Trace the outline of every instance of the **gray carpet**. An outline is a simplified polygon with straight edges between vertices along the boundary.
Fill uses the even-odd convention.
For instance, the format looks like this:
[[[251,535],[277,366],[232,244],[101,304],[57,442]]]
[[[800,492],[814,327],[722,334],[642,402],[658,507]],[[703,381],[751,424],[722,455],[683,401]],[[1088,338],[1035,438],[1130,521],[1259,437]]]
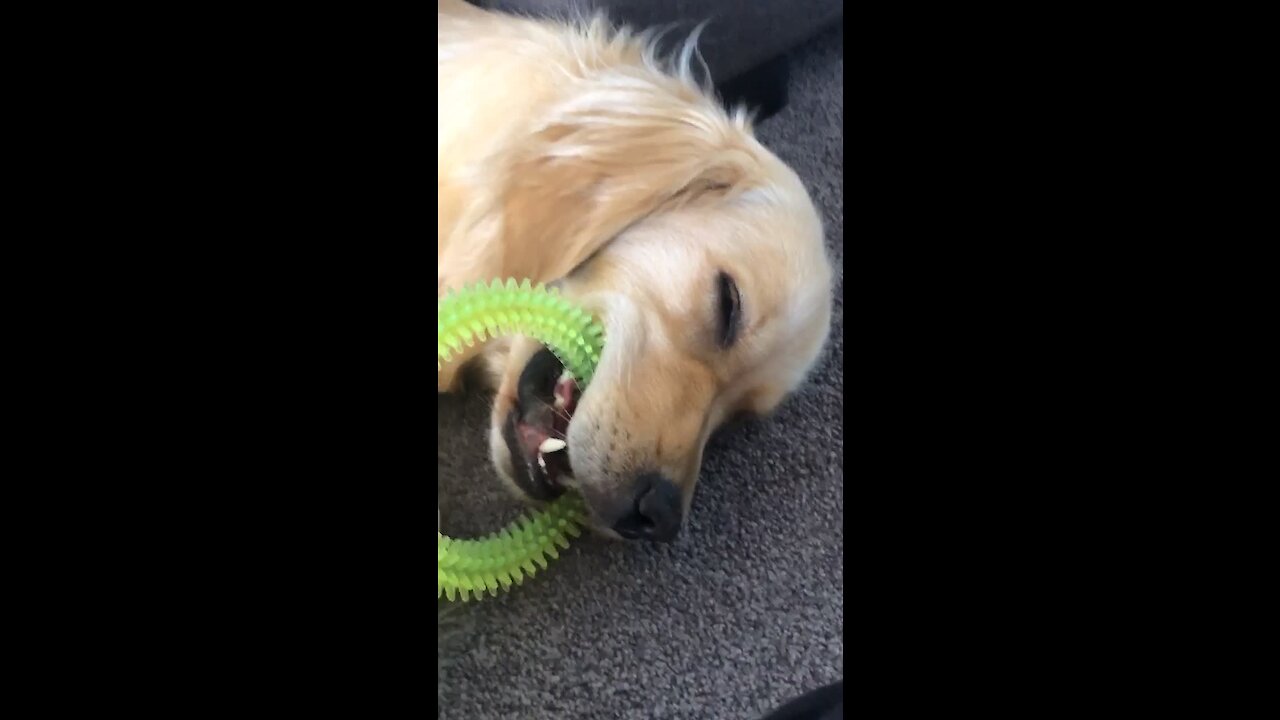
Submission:
[[[710,443],[687,530],[671,545],[613,543],[584,537],[548,569],[512,593],[452,609],[461,623],[460,642],[445,651],[439,679],[440,718],[474,720],[522,718],[657,718],[754,720],[792,696],[843,677],[843,398],[842,289],[838,278],[832,339],[810,382],[772,417],[722,431]],[[837,28],[808,43],[795,57],[790,106],[758,127],[761,140],[798,171],[824,215],[829,247],[840,279],[843,265],[843,33]],[[441,398],[438,420],[439,446],[456,448],[439,465],[444,532],[465,537],[494,529],[517,516],[518,504],[504,493],[485,459],[486,398]]]

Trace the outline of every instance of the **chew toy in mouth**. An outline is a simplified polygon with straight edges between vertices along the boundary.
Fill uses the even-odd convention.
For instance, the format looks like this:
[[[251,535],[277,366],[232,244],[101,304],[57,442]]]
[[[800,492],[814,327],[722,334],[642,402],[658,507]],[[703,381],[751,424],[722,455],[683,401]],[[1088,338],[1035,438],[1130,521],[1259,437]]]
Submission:
[[[558,425],[554,417],[550,422],[551,433],[537,439],[540,456],[549,467],[548,457],[563,456],[567,466],[567,448],[561,443],[581,391],[596,370],[604,340],[603,328],[588,314],[542,286],[532,287],[527,280],[518,286],[512,279],[504,285],[496,280],[490,285],[480,284],[438,299],[438,370],[463,348],[492,337],[517,334],[530,335],[546,345],[560,367],[556,369],[549,399],[552,410],[563,411],[564,425],[559,427],[560,437],[552,437]],[[568,537],[576,537],[586,514],[580,496],[567,492],[543,509],[507,526],[500,532],[479,540],[458,540],[438,533],[438,596],[466,601],[472,596],[479,600],[486,591],[493,596],[547,566],[547,558],[558,558],[557,547],[568,548]],[[573,377],[562,377],[567,369]]]

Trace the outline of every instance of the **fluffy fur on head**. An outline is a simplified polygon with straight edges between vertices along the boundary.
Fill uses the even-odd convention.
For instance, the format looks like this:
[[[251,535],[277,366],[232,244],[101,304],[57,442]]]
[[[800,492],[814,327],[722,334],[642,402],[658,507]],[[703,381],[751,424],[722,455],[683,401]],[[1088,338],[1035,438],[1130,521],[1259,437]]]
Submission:
[[[439,40],[438,292],[483,278],[512,277],[559,283],[565,294],[599,315],[608,327],[608,343],[599,370],[565,430],[537,426],[537,397],[519,388],[538,346],[525,340],[502,343],[485,350],[498,387],[490,443],[498,472],[527,494],[539,480],[529,448],[512,439],[511,427],[535,439],[540,429],[564,434],[573,473],[598,525],[607,529],[638,507],[636,495],[660,480],[679,492],[681,519],[689,506],[706,439],[731,413],[767,413],[802,380],[826,338],[829,323],[831,270],[823,248],[821,222],[799,178],[755,139],[745,112],[728,113],[693,77],[694,41],[683,44],[671,61],[659,58],[655,35],[612,29],[599,17],[568,22],[527,19],[489,13],[458,3],[441,1]],[[455,373],[440,375],[440,391],[454,387]]]
[[[745,188],[761,170],[751,157],[750,128],[745,110],[727,116],[708,92],[696,84],[692,70],[696,32],[671,60],[663,60],[656,50],[661,34],[612,30],[601,15],[563,25],[515,19],[441,22],[439,77],[442,103],[453,94],[469,103],[492,104],[494,116],[484,117],[490,108],[440,109],[440,198],[443,202],[438,243],[450,249],[441,267],[440,286],[456,285],[456,276],[474,276],[483,269],[508,274],[517,270],[542,278],[559,278],[633,222],[664,207],[676,207],[714,190],[727,195]],[[492,97],[476,98],[475,84],[491,83],[510,71],[517,79]],[[526,103],[541,110],[517,123],[509,123],[511,111]],[[475,140],[460,145],[459,131]]]

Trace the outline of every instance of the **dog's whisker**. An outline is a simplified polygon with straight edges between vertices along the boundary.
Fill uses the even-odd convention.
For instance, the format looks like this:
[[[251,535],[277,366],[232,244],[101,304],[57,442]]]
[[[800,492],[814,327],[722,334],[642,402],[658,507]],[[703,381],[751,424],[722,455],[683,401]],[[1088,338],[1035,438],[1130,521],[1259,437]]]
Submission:
[[[567,412],[560,408],[558,408],[551,404],[540,398],[535,398],[535,400],[549,409],[560,418],[568,422],[570,422],[572,418]]]

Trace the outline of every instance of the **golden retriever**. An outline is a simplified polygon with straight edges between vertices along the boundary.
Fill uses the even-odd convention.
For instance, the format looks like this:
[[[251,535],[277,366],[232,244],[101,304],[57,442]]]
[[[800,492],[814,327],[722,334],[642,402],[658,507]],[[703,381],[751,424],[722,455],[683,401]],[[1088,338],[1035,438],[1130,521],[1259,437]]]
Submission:
[[[582,393],[551,354],[529,339],[491,343],[466,358],[487,369],[496,389],[489,442],[496,471],[517,491],[535,502],[553,498],[572,485],[582,493],[596,528],[607,535],[665,541],[675,538],[687,517],[708,436],[735,413],[766,414],[800,383],[820,353],[830,327],[832,276],[819,215],[798,176],[755,139],[745,112],[728,113],[692,76],[693,41],[668,61],[658,57],[653,35],[613,29],[602,19],[542,20],[492,13],[456,0],[439,0],[438,22],[438,294],[475,281],[512,277],[550,283],[602,319],[608,335],[605,350],[593,382]],[[457,362],[438,375],[438,392],[457,390],[460,379]]]

